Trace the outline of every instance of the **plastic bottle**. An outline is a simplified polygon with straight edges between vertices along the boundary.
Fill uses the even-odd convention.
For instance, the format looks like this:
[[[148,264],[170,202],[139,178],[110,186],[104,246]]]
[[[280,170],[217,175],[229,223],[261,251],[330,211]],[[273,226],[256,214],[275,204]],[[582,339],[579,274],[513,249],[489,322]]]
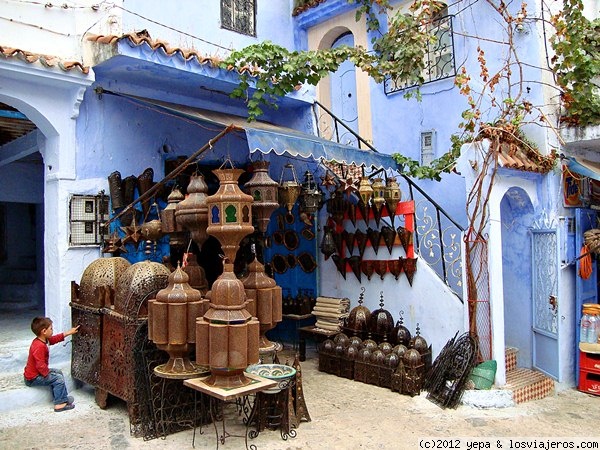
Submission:
[[[583,304],[582,316],[580,322],[580,337],[579,341],[583,343],[587,343],[590,335],[590,329],[592,325],[590,311],[590,304]]]

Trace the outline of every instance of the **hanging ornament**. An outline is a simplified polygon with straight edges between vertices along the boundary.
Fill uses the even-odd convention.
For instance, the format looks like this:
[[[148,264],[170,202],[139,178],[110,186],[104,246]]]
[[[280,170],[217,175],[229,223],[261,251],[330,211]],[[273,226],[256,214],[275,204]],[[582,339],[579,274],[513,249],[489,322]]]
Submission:
[[[208,219],[208,207],[206,203],[208,188],[203,176],[200,174],[191,177],[187,190],[188,196],[176,205],[176,210],[175,214],[176,220],[182,226],[189,231],[192,238],[200,249],[208,237],[207,231]]]
[[[384,196],[385,186],[382,178],[375,178],[372,184],[373,193],[372,200],[373,210],[375,221],[378,228],[379,225],[385,200]]]
[[[279,201],[281,205],[286,207],[288,211],[288,215],[292,215],[292,210],[301,192],[301,187],[298,183],[294,167],[291,163],[287,163],[282,171],[279,186]],[[292,176],[292,180],[283,181],[285,170],[291,171]]]
[[[358,190],[360,197],[359,205],[358,205],[366,225],[368,225],[369,220],[369,213],[370,201],[373,195],[373,189],[370,182],[369,178],[365,176],[362,176],[360,182]]]
[[[138,226],[134,214],[131,223],[129,226],[121,227],[119,228],[124,231],[126,236],[122,239],[122,243],[125,244],[131,242],[137,250],[139,243],[139,241],[142,240],[141,230]]]
[[[333,228],[325,225],[324,229],[324,233],[320,248],[322,253],[324,254],[326,260],[332,255],[336,252],[336,245],[333,236]]]
[[[172,190],[167,199],[167,205],[160,213],[160,217],[162,232],[165,234],[169,234],[169,242],[170,246],[180,248],[184,246],[186,239],[185,237],[186,233],[184,228],[181,224],[177,222],[175,217],[177,205],[185,198],[177,186],[175,186]]]
[[[331,197],[327,201],[327,210],[336,224],[342,226],[347,207],[347,202],[345,199],[342,191],[338,189],[332,193]]]
[[[323,200],[323,194],[317,185],[311,172],[306,171],[304,175],[304,180],[301,186],[301,191],[299,199],[300,205],[300,211],[311,215],[318,211],[321,208]]]
[[[399,203],[401,199],[401,191],[399,185],[397,181],[394,177],[386,178],[386,187],[385,185],[384,195],[386,207],[393,226],[397,208]]]
[[[266,233],[271,215],[279,206],[278,199],[278,188],[279,184],[269,176],[268,170],[270,165],[269,161],[260,160],[253,163],[252,166],[254,172],[252,177],[244,186],[244,191],[248,194],[252,196],[253,200],[252,206],[253,216],[258,229],[262,234]]]

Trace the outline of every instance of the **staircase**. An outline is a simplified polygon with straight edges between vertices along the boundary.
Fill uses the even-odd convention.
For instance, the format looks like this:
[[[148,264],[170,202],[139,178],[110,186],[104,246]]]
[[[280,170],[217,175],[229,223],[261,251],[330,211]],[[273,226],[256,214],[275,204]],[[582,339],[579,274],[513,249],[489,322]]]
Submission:
[[[23,369],[26,363],[30,344],[34,336],[30,328],[31,319],[38,314],[37,311],[26,310],[17,312],[0,312],[0,412],[9,410],[22,408],[39,404],[41,412],[52,408],[52,396],[50,387],[27,387],[23,380]],[[63,342],[50,347],[50,367],[61,369],[65,377],[69,394],[76,388],[75,382],[70,376],[70,361],[67,356],[70,351],[70,342],[66,347],[62,348]]]
[[[504,389],[512,391],[512,397],[515,404],[522,403],[531,400],[541,399],[554,393],[554,380],[539,372],[534,370],[517,367],[517,359],[518,349],[513,347],[507,347],[505,351],[506,379],[506,385]]]

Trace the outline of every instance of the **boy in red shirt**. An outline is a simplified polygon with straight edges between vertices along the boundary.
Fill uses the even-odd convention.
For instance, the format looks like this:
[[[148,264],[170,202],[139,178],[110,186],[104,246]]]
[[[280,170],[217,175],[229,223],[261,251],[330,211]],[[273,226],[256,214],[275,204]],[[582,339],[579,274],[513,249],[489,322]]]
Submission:
[[[49,357],[49,351],[48,346],[63,341],[66,336],[72,335],[78,332],[79,326],[75,327],[64,333],[53,335],[53,330],[52,319],[45,317],[35,317],[32,321],[31,328],[36,337],[32,342],[29,351],[28,359],[24,372],[24,381],[27,386],[51,386],[53,393],[54,411],[59,412],[69,410],[75,408],[73,397],[67,395],[67,391],[63,374],[59,369],[52,369],[48,367]]]

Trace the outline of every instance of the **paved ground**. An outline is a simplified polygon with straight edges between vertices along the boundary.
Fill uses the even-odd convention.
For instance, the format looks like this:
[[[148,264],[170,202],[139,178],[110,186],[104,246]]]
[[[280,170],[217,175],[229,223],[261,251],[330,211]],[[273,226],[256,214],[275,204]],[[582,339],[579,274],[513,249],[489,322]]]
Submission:
[[[295,438],[283,441],[277,431],[265,431],[249,442],[261,450],[290,449],[415,449],[426,447],[420,438],[457,439],[452,441],[439,441],[443,448],[467,448],[467,437],[489,441],[495,449],[499,437],[505,449],[509,438],[513,439],[513,448],[525,448],[519,444],[527,441],[523,438],[576,438],[600,443],[600,398],[568,389],[545,399],[500,409],[479,409],[462,405],[455,410],[443,410],[428,400],[425,394],[412,398],[380,388],[322,373],[317,370],[317,360],[314,353],[309,353],[309,359],[302,364],[305,396],[312,422],[301,422]],[[116,400],[105,410],[101,410],[95,405],[93,391],[88,386],[72,392],[76,399],[76,409],[61,413],[53,413],[51,404],[42,404],[18,410],[8,411],[0,416],[0,449],[181,449],[192,448],[192,431],[188,430],[157,439],[146,441],[131,436],[125,404]],[[195,449],[215,449],[217,445],[214,429],[208,426],[196,438]],[[244,439],[232,437],[218,448],[229,449],[244,448]],[[244,431],[234,421],[229,421],[228,432]]]

